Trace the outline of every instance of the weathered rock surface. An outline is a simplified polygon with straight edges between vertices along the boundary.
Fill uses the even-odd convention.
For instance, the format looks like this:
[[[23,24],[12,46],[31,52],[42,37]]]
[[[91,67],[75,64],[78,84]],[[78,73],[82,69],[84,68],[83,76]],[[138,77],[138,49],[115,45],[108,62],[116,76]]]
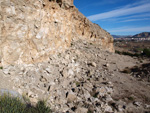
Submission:
[[[54,53],[61,52],[65,50],[70,46],[72,41],[80,38],[88,40],[93,43],[97,43],[104,49],[110,51],[114,51],[113,46],[113,40],[109,33],[108,33],[97,25],[89,21],[85,16],[81,14],[78,10],[73,4],[73,0],[1,0],[0,3],[0,61],[1,65],[18,64],[32,64],[32,63],[45,61],[49,59],[49,55]]]

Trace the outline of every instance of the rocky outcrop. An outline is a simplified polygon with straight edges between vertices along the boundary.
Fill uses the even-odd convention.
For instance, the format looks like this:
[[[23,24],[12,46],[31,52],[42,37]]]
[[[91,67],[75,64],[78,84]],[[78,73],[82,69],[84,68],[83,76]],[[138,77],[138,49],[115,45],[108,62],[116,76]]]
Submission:
[[[113,40],[109,33],[105,31],[97,25],[89,21],[85,16],[81,14],[78,10],[73,4],[73,0],[16,0],[1,0],[0,3],[0,59],[1,65],[17,64],[21,64],[23,63],[28,64],[32,63],[45,61],[49,59],[49,55],[54,53],[61,52],[65,51],[71,44],[72,40],[75,40],[80,38],[88,40],[94,43],[99,43],[100,46],[106,50],[110,51],[114,51],[113,46]]]

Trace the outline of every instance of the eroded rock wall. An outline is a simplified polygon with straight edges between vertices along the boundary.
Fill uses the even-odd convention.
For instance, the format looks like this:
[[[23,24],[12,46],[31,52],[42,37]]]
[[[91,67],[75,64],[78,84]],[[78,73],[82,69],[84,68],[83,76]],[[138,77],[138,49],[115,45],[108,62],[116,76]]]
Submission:
[[[44,61],[49,59],[49,55],[58,52],[62,52],[66,50],[70,45],[72,39],[76,39],[81,38],[94,42],[98,42],[103,48],[109,51],[114,51],[113,46],[113,39],[110,34],[105,31],[97,25],[89,21],[85,16],[81,14],[78,10],[73,4],[73,0],[1,0],[0,3],[0,59],[1,65],[18,64],[26,63],[27,64]]]

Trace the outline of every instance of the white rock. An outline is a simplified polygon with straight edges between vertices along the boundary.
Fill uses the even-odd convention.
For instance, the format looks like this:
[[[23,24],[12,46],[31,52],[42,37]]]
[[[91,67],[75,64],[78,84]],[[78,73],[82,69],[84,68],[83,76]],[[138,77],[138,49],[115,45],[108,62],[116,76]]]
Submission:
[[[86,89],[84,92],[84,96],[86,99],[90,98],[91,95],[90,94]]]
[[[148,108],[146,109],[150,108],[150,105],[146,104],[145,103],[145,108]]]
[[[105,110],[105,112],[113,112],[112,108],[110,106],[106,105]]]
[[[11,66],[7,66],[9,67],[4,67],[3,72],[3,73],[7,75],[8,74],[10,73],[8,72],[14,68]]]
[[[140,107],[142,103],[140,102],[133,102],[133,104],[139,107]]]
[[[98,65],[94,62],[91,63],[93,67],[96,67]]]
[[[68,74],[70,75],[74,75],[74,73],[72,69],[69,69]]]
[[[70,92],[67,97],[67,100],[69,103],[75,101],[77,98],[76,94],[72,92]]]
[[[88,109],[87,108],[79,107],[78,109],[77,107],[76,113],[87,113],[88,111]]]

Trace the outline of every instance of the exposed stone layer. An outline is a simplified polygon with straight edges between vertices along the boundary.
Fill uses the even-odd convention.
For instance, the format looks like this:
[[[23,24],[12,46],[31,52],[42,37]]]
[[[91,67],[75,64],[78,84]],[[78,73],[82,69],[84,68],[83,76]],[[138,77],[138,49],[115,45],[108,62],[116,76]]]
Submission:
[[[26,64],[45,61],[49,58],[49,55],[58,52],[62,52],[68,48],[71,44],[71,39],[86,38],[90,41],[94,42],[98,42],[103,48],[109,51],[114,51],[113,46],[113,40],[109,33],[105,31],[97,25],[89,21],[85,16],[81,14],[78,10],[73,4],[73,0],[1,0],[0,3],[0,59],[1,65],[18,64],[26,63]]]

